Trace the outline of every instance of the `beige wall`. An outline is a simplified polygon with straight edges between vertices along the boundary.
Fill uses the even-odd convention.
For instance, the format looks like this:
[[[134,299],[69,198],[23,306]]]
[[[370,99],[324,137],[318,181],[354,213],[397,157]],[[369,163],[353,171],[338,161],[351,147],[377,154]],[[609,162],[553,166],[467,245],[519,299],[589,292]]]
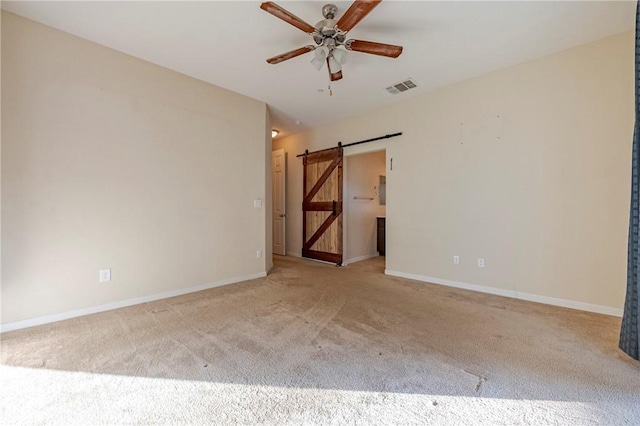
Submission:
[[[630,183],[630,161],[633,120],[633,33],[626,33],[410,98],[378,110],[277,141],[274,146],[293,154],[325,147],[338,141],[349,142],[400,131],[404,133],[401,137],[356,147],[360,150],[387,148],[387,158],[393,158],[393,170],[387,173],[387,270],[450,282],[484,286],[498,293],[516,295],[525,294],[621,309],[626,279],[626,247]],[[301,162],[289,162],[287,244],[291,253],[300,253]],[[475,266],[478,257],[485,258],[485,269]],[[454,255],[462,257],[460,266],[451,262]]]
[[[345,158],[345,189],[344,194],[345,218],[344,231],[346,235],[345,246],[345,259],[347,263],[356,260],[377,255],[377,224],[376,217],[386,215],[386,205],[380,205],[378,195],[375,191],[379,184],[379,177],[386,175],[385,151],[379,151],[351,156]],[[365,198],[373,198],[373,200],[363,199],[354,199],[354,197]]]
[[[266,238],[267,209],[253,209],[253,199],[266,200],[265,178],[270,157],[265,155],[265,133],[270,127],[265,104],[182,75],[2,11],[2,324],[11,322],[264,273],[266,258],[256,258],[256,250],[270,251]],[[112,268],[112,282],[98,284],[98,269]]]
[[[273,234],[272,187],[272,137],[271,133],[272,129],[272,122],[269,108],[266,108],[265,133],[265,197],[264,201],[265,213],[265,247],[264,258],[266,271],[269,271],[273,266]]]
[[[3,308],[2,310],[3,303],[2,290],[1,292],[2,284],[2,243],[2,200],[1,193],[2,171],[2,141],[1,130],[0,132],[0,323],[2,322],[2,318]],[[1,112],[2,108],[2,102],[0,101],[0,130],[2,129],[2,116]],[[0,83],[2,81],[1,62],[1,41],[0,44]],[[2,32],[2,21],[0,18],[0,36]],[[2,96],[2,92],[1,83],[0,84],[0,100],[1,100]]]

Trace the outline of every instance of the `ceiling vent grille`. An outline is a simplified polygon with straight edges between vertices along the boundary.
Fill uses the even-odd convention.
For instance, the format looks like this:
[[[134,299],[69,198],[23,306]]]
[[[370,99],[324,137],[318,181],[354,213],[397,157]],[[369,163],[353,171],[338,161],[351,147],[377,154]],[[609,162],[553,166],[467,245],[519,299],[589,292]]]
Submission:
[[[412,79],[410,78],[406,80],[392,85],[392,86],[387,87],[386,90],[390,93],[394,95],[413,89],[417,87],[417,86],[416,82]]]

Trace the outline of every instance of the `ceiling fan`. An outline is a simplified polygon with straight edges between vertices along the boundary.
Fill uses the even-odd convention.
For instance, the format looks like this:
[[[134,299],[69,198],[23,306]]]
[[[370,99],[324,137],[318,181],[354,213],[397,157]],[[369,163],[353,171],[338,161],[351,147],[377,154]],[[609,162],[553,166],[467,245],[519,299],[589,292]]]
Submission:
[[[353,28],[381,2],[381,0],[355,0],[349,8],[340,19],[336,21],[337,6],[333,4],[325,4],[322,8],[323,19],[313,26],[271,1],[262,3],[260,7],[265,11],[307,33],[313,38],[315,45],[308,45],[267,59],[268,64],[276,64],[309,52],[314,51],[314,58],[311,62],[319,71],[326,62],[331,81],[343,79],[342,66],[346,60],[346,50],[353,51],[389,57],[396,58],[402,53],[403,47],[394,45],[351,39],[347,40],[346,35]]]

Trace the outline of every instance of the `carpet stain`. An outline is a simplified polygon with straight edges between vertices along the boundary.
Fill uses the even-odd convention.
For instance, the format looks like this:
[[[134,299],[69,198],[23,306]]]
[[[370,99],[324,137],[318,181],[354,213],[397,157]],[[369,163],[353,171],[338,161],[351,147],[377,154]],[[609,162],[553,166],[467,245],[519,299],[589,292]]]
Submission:
[[[487,381],[487,377],[472,372],[466,369],[462,370],[468,374],[476,377],[477,378],[477,382],[475,387],[475,391],[477,394],[481,390],[483,383]]]

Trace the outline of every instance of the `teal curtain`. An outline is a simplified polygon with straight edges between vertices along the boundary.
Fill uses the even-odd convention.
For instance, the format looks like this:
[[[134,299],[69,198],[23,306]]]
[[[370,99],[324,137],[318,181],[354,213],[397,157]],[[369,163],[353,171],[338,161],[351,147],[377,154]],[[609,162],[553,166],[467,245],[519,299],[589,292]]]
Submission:
[[[632,154],[632,184],[628,250],[627,285],[627,290],[619,346],[623,351],[633,358],[640,360],[640,294],[639,290],[640,274],[640,249],[639,245],[640,235],[640,189],[639,184],[640,172],[639,168],[640,132],[640,1],[638,0],[636,12],[635,68],[635,123]]]

